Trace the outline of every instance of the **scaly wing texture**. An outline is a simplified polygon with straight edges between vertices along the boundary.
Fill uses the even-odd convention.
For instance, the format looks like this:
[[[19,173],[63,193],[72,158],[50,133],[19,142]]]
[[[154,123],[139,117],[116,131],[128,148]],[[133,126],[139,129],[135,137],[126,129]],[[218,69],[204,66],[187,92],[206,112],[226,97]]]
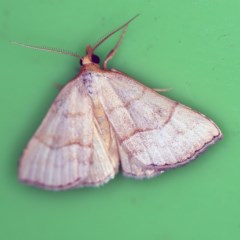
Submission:
[[[19,178],[24,182],[48,189],[65,189],[73,187],[79,187],[87,185],[99,185],[113,178],[118,169],[118,159],[110,159],[102,141],[101,136],[95,125],[92,106],[92,102],[85,90],[80,77],[68,83],[60,93],[52,105],[42,123],[29,143],[20,161],[19,172]]]
[[[108,71],[101,78],[101,93],[99,97],[110,122],[116,133],[118,140],[121,163],[125,175],[141,178],[146,177],[150,177],[162,172],[167,169],[176,167],[184,164],[195,158],[198,154],[205,150],[209,145],[220,139],[222,135],[220,129],[209,119],[205,116],[179,103],[162,96],[150,89],[130,78],[120,73]]]

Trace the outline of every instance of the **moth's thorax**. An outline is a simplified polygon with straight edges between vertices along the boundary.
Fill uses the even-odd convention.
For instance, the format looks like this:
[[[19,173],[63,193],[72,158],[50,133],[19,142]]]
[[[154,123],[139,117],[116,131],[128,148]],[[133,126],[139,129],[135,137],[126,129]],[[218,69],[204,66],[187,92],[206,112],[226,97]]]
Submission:
[[[103,140],[104,144],[107,150],[110,146],[111,136],[110,124],[106,115],[103,107],[101,102],[99,98],[99,93],[101,90],[101,74],[97,72],[89,71],[84,71],[81,75],[83,84],[85,88],[87,93],[91,99],[92,100],[92,104],[94,116],[94,120],[98,130]]]
[[[107,150],[110,146],[111,136],[110,124],[106,115],[103,107],[101,102],[99,98],[99,94],[100,96],[103,89],[101,89],[101,82],[103,75],[103,73],[101,69],[98,70],[100,71],[96,71],[89,69],[86,70],[81,73],[81,79],[88,95],[89,95],[90,99],[91,97],[93,110],[95,120],[94,120],[100,134],[103,140],[104,144]]]
[[[81,80],[85,88],[87,93],[92,99],[97,98],[98,92],[100,91],[101,87],[101,69],[98,70],[100,71],[96,71],[91,69],[85,69],[81,74]]]
[[[93,94],[93,88],[92,83],[93,81],[91,76],[91,72],[86,72],[82,74],[82,79],[83,85],[84,85],[87,92],[90,96]]]

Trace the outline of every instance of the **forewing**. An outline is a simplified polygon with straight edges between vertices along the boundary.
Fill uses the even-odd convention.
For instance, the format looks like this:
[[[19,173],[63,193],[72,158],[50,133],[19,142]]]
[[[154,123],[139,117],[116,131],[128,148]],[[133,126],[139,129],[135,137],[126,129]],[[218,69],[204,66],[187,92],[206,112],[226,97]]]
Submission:
[[[220,139],[222,135],[220,129],[209,119],[205,116],[179,103],[162,96],[150,89],[130,78],[120,73],[110,71],[105,73],[101,80],[102,86],[100,97],[102,104],[110,122],[114,129],[118,140],[119,150],[121,162],[124,174],[140,178],[145,177],[150,177],[162,172],[167,169],[176,167],[184,164],[195,158],[198,154],[205,150],[209,145]]]
[[[81,76],[66,85],[53,103],[42,123],[30,141],[20,161],[19,172],[19,177],[21,181],[34,185],[48,189],[65,189],[73,187],[78,187],[88,185],[98,185],[105,182],[114,176],[117,168],[112,167],[114,165],[106,156],[106,149],[102,148],[102,140],[95,126],[92,106],[92,102],[83,87]]]

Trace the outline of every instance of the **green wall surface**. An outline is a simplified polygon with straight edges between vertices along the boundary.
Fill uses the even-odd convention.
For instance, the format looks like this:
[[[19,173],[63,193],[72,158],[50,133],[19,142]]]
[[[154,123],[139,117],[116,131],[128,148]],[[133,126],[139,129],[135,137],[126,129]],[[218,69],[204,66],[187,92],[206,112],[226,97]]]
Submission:
[[[240,234],[240,106],[240,1],[236,0],[124,0],[118,1],[98,0],[34,0],[30,1],[0,0],[0,102],[1,106],[0,133],[0,240],[53,240],[80,239],[93,240],[97,239],[112,240],[128,239],[187,240],[240,240]],[[64,85],[79,72],[79,59],[73,57],[38,51],[11,44],[10,41],[19,41],[27,44],[65,49],[84,55],[86,44],[94,44],[105,35],[138,13],[141,15],[129,27],[117,54],[109,63],[109,68],[115,68],[125,73],[151,88],[172,88],[164,95],[191,107],[207,115],[218,124],[224,135],[224,139],[213,146],[195,161],[183,167],[169,171],[160,176],[147,180],[137,180],[123,177],[121,173],[113,180],[100,188],[85,188],[56,192],[42,190],[19,183],[17,176],[18,162],[24,148],[40,123],[58,92],[56,84]],[[103,59],[119,38],[118,34],[98,48],[97,53]]]

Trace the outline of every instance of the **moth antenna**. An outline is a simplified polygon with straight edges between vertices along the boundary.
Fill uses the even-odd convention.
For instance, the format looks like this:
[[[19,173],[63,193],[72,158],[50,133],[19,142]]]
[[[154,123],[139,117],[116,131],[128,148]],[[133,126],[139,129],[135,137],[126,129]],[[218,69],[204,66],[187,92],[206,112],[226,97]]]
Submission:
[[[124,24],[113,31],[111,32],[97,43],[92,49],[93,51],[100,45],[110,37],[114,34],[122,29],[123,29],[128,26],[129,23],[133,21],[133,20],[139,16],[139,14],[138,14],[129,20]]]
[[[22,43],[15,41],[10,42],[13,44],[14,44],[29,48],[31,48],[37,50],[45,51],[50,52],[55,52],[55,53],[67,55],[72,56],[79,58],[80,58],[82,57],[78,54],[68,51],[56,48],[41,47],[37,46],[30,45]]]

